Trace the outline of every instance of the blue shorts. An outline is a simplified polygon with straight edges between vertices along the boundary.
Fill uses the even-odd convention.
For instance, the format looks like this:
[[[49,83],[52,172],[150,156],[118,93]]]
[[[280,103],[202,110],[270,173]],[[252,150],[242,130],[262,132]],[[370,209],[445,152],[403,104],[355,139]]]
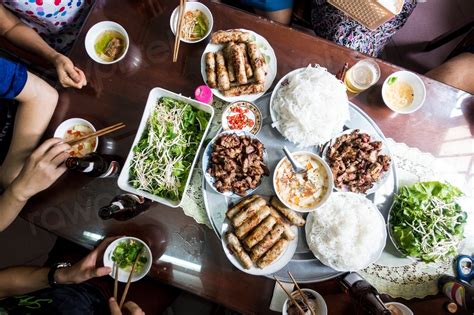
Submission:
[[[24,87],[26,83],[27,79],[27,71],[25,66],[21,64],[0,57],[0,99],[13,99],[20,94]]]
[[[240,0],[240,2],[244,5],[248,6],[253,7],[260,10],[269,12],[271,11],[275,11],[292,8],[293,6],[293,0]]]

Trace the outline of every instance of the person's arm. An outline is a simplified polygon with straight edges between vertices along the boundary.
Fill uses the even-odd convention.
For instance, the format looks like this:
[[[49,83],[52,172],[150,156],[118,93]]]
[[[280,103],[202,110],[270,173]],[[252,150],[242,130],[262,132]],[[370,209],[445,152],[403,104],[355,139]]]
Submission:
[[[65,172],[66,168],[63,163],[70,154],[66,152],[71,148],[68,144],[62,142],[62,139],[53,138],[46,141],[41,145],[30,155],[18,176],[0,197],[0,232],[10,225],[12,221],[16,218],[23,207],[29,199],[37,193],[49,187]]]
[[[87,84],[87,81],[83,72],[75,66],[69,58],[59,53],[52,48],[32,29],[20,21],[14,14],[9,11],[2,5],[0,5],[0,36],[2,36],[15,45],[40,56],[47,60],[55,66],[57,71],[59,80],[64,87],[70,87],[81,88]]]
[[[12,267],[0,270],[0,299],[11,296],[25,294],[49,287],[48,276],[50,268],[27,266],[22,267]],[[96,267],[97,261],[101,256],[108,245],[117,238],[108,238],[101,243],[98,247],[77,263],[70,267],[58,269],[54,275],[54,279],[57,284],[70,284],[81,283],[95,277],[101,277],[108,274],[112,271],[110,267]]]

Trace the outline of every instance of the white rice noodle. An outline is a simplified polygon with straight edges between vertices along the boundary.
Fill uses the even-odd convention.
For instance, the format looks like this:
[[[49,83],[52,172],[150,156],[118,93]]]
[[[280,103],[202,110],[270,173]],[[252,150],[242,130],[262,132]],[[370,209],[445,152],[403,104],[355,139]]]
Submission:
[[[370,201],[362,196],[351,193],[333,193],[325,205],[314,212],[312,225],[307,237],[308,246],[317,258],[324,264],[340,271],[357,271],[365,268],[377,259],[385,244],[386,236],[384,232],[385,226],[383,218],[376,208],[372,205]]]
[[[272,102],[273,109],[276,114],[278,128],[288,140],[302,147],[312,146],[325,143],[338,133],[342,131],[345,121],[349,119],[349,108],[345,85],[333,75],[329,73],[326,69],[317,65],[313,67],[310,64],[307,68],[288,77],[288,84],[279,88]]]

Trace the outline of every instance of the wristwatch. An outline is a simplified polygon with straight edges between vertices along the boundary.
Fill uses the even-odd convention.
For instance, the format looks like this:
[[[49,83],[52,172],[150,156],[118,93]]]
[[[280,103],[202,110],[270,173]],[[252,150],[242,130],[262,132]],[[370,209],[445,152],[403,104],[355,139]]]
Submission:
[[[52,265],[48,273],[48,280],[49,286],[53,288],[58,286],[58,283],[56,282],[54,278],[55,272],[59,269],[69,267],[71,266],[71,264],[66,262],[60,262]]]

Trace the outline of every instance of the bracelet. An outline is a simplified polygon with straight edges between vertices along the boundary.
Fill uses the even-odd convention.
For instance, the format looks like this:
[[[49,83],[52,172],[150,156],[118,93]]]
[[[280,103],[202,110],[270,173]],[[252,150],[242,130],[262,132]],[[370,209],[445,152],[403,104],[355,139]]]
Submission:
[[[62,262],[59,263],[56,263],[52,265],[48,273],[48,282],[50,287],[54,288],[58,286],[59,285],[54,278],[55,272],[59,269],[69,267],[72,265],[70,263]]]

